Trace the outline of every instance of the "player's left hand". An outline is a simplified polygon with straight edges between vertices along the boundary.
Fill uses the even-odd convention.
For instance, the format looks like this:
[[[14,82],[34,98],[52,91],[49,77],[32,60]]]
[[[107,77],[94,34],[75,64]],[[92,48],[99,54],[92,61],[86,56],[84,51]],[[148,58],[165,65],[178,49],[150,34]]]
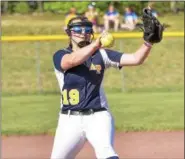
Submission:
[[[143,28],[142,28],[144,32],[144,33],[143,37],[145,41],[151,43],[151,44],[155,43],[159,43],[162,40],[163,36],[164,26],[162,25],[161,24],[157,18],[152,15],[152,12],[150,8],[144,8],[143,11],[142,22],[143,20]]]

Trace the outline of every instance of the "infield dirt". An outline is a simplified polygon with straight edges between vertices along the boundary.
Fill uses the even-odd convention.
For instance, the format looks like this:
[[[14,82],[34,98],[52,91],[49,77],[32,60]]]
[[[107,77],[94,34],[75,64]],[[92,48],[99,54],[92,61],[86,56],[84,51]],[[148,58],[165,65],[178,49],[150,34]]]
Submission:
[[[115,136],[115,149],[121,159],[139,159],[137,158],[144,159],[148,159],[152,158],[159,159],[163,158],[168,159],[184,159],[184,131],[176,131],[174,132],[131,132],[125,133],[117,132]],[[47,159],[50,157],[54,136],[44,135],[38,136],[2,136],[2,155],[3,159]],[[79,159],[94,159],[95,157],[94,151],[90,144],[86,143],[84,147],[81,151],[76,158]]]

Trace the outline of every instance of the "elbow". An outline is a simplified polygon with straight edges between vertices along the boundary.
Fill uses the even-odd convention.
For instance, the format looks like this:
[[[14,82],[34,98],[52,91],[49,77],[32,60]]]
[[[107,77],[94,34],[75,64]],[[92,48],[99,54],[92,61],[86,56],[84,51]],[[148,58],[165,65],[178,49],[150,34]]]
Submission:
[[[135,63],[135,65],[142,65],[144,62],[144,60],[137,60]]]
[[[144,60],[140,60],[142,61],[139,61],[138,65],[142,65],[144,62]]]

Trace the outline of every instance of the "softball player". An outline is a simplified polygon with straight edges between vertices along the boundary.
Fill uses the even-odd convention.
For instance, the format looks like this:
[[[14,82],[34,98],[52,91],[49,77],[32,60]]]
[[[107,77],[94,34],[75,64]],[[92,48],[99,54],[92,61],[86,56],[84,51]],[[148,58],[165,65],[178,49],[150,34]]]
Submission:
[[[139,65],[145,60],[151,49],[152,45],[146,42],[133,54],[122,53],[107,49],[102,48],[101,37],[97,38],[93,43],[92,40],[93,34],[92,23],[88,21],[86,17],[77,17],[70,20],[66,32],[70,39],[70,43],[68,47],[58,51],[54,54],[53,59],[56,76],[61,90],[61,110],[59,114],[58,125],[56,131],[53,148],[51,156],[51,159],[73,159],[82,148],[85,142],[88,140],[94,149],[97,158],[106,159],[118,159],[118,155],[113,148],[114,130],[114,120],[109,110],[108,105],[102,86],[102,82],[105,70],[110,67],[113,67],[121,69],[122,66],[128,66]]]

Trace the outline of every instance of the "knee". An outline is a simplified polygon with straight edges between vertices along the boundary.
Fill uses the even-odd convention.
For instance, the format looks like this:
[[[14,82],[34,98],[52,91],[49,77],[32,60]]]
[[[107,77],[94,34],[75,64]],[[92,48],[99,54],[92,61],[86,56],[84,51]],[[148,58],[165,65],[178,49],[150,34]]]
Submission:
[[[119,159],[119,157],[117,156],[114,156],[106,158],[107,159]]]

